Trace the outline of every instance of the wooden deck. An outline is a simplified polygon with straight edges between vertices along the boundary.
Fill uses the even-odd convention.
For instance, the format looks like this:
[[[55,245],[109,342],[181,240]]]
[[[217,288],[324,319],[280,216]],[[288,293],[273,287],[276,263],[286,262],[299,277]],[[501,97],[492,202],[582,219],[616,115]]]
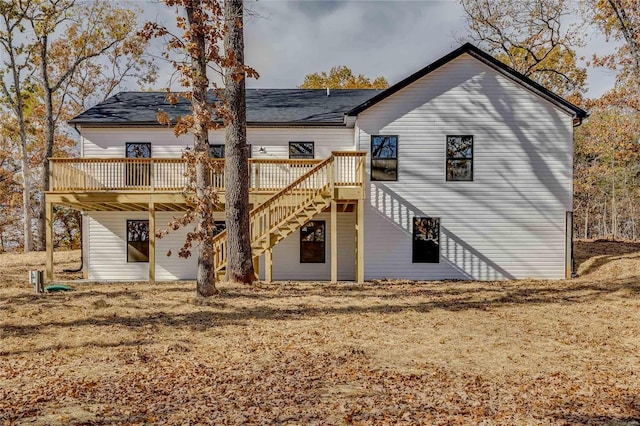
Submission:
[[[249,159],[252,246],[255,254],[255,261],[264,253],[267,282],[271,280],[272,247],[322,211],[330,211],[332,224],[331,281],[337,281],[337,211],[355,211],[357,248],[356,279],[360,283],[363,279],[364,211],[363,207],[365,174],[364,167],[366,152],[333,152],[329,158],[323,160]],[[186,202],[186,162],[180,159],[75,158],[71,159],[51,158],[50,190],[46,192],[47,235],[47,256],[46,281],[53,281],[53,206],[60,205],[83,211],[144,211],[149,213],[150,228],[155,229],[155,211],[184,211]],[[224,160],[213,160],[214,164],[211,181],[218,194],[217,209],[224,210]],[[226,232],[221,232],[214,242],[217,271],[222,271],[226,262]],[[155,281],[155,232],[150,234],[149,281]]]
[[[146,211],[150,201],[154,201],[157,211],[177,211],[185,209],[185,161],[179,158],[132,159],[128,158],[51,158],[50,190],[46,193],[47,202],[85,211]],[[259,159],[249,159],[250,203],[257,206],[317,166],[323,160]],[[365,152],[332,152],[335,163],[333,174],[338,199],[346,201],[359,198],[363,185]],[[215,167],[210,179],[218,194],[219,209],[223,209],[225,199],[224,180],[224,160],[212,160]]]

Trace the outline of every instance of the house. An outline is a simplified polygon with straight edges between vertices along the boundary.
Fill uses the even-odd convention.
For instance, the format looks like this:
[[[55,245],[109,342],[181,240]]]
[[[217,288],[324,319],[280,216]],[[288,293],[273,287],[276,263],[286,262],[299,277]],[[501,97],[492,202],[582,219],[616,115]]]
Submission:
[[[586,112],[494,59],[473,45],[466,44],[384,91],[366,90],[282,90],[248,89],[247,100],[252,245],[261,280],[363,280],[387,278],[418,279],[468,279],[491,280],[529,277],[555,279],[571,276],[571,261],[573,128],[580,124]],[[157,240],[155,232],[184,210],[182,150],[193,142],[190,136],[175,137],[171,131],[156,122],[157,112],[161,110],[173,117],[188,113],[188,103],[168,104],[163,93],[118,93],[70,121],[82,135],[81,158],[51,160],[51,186],[45,196],[48,214],[47,279],[52,280],[52,206],[63,205],[83,211],[83,250],[85,278],[93,280],[167,280],[195,278],[195,260],[165,255],[170,250],[176,253],[184,240],[184,229]],[[224,179],[221,172],[212,176],[220,197],[217,214],[221,231],[216,237],[216,269],[225,272]],[[212,157],[224,158],[224,131],[210,132]]]

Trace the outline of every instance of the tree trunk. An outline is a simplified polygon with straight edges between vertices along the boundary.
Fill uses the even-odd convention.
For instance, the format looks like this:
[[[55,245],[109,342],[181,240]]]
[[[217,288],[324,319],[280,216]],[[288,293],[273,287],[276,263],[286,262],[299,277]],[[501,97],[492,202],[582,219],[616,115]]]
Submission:
[[[588,233],[589,213],[589,203],[587,203],[585,209],[585,217],[584,234],[583,238],[586,239],[588,238]]]
[[[637,35],[637,29],[633,27],[627,15],[625,7],[617,0],[608,0],[608,2],[615,14],[618,25],[628,46],[633,62],[636,76],[640,76],[640,44]]]
[[[42,81],[42,86],[44,93],[45,114],[44,137],[45,137],[43,159],[43,170],[41,180],[41,189],[44,198],[44,192],[49,190],[49,170],[50,166],[49,159],[53,154],[55,131],[53,104],[53,90],[51,89],[48,72],[47,65],[48,36],[45,35],[40,38],[40,70]],[[37,228],[38,230],[35,242],[36,250],[41,251],[45,249],[46,206],[43,198],[37,207]]]
[[[13,44],[13,35],[10,31],[7,35],[9,62],[11,68],[15,98],[13,108],[17,118],[20,136],[20,141],[21,163],[23,183],[23,201],[22,206],[23,212],[23,220],[24,252],[30,252],[32,249],[32,239],[31,200],[30,196],[31,192],[31,180],[27,145],[28,141],[24,113],[24,104],[22,96],[22,84],[19,73],[17,61]],[[7,28],[10,26],[6,23]]]
[[[190,42],[197,47],[191,54],[192,111],[194,122],[194,148],[196,152],[196,195],[200,203],[206,204],[198,212],[196,216],[196,226],[198,232],[208,233],[207,237],[203,238],[198,246],[197,293],[198,297],[208,297],[218,293],[215,284],[215,270],[211,237],[211,232],[206,225],[213,209],[212,201],[209,195],[210,181],[210,176],[208,164],[209,143],[208,134],[208,124],[210,120],[210,113],[207,103],[207,93],[209,82],[206,73],[206,43],[205,34],[199,29],[198,18],[202,5],[199,0],[186,6],[187,18],[189,22],[189,32]]]
[[[32,242],[33,238],[32,234],[31,207],[31,202],[30,195],[31,191],[30,186],[29,163],[27,155],[26,141],[22,140],[21,143],[21,159],[23,183],[23,200],[22,205],[24,245],[24,253],[32,251]]]
[[[230,122],[226,128],[225,151],[225,183],[227,238],[227,279],[233,282],[250,283],[255,279],[250,238],[249,213],[248,147],[246,141],[246,114],[244,61],[243,16],[243,0],[225,0],[224,7],[226,30],[224,37],[224,47],[227,56],[234,55],[236,62],[235,66],[225,68],[225,98],[230,112]]]
[[[612,171],[612,178],[611,211],[611,229],[612,239],[615,241],[617,237],[617,218],[616,187],[615,152],[614,153],[614,157]]]

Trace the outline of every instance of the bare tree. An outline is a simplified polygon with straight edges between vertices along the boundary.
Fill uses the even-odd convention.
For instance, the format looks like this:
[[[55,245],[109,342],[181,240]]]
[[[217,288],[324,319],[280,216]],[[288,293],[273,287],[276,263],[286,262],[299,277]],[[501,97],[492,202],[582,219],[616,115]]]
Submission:
[[[27,97],[34,97],[28,94],[29,78],[31,73],[29,64],[31,59],[29,46],[24,42],[18,41],[27,21],[27,13],[31,5],[28,1],[18,3],[9,1],[0,1],[0,17],[2,24],[0,31],[0,49],[5,53],[1,56],[6,58],[0,70],[0,91],[2,95],[0,103],[8,107],[15,116],[17,122],[21,164],[23,193],[22,198],[22,204],[24,251],[28,252],[32,250],[31,190],[31,168],[29,162],[27,125],[24,102]]]
[[[34,65],[38,66],[38,80],[39,92],[43,98],[44,110],[43,126],[44,144],[42,163],[43,167],[41,182],[41,191],[46,191],[49,186],[49,158],[53,155],[57,125],[62,117],[66,99],[74,85],[73,82],[78,73],[92,61],[116,50],[119,56],[138,56],[129,48],[136,45],[136,22],[135,11],[120,7],[116,4],[95,0],[88,2],[80,2],[76,0],[40,0],[29,12],[28,17],[35,42],[33,43]],[[40,203],[37,208],[38,212],[38,232],[36,243],[37,249],[44,250],[45,226],[45,203]],[[125,78],[120,73],[119,78]]]
[[[578,27],[566,25],[566,16],[570,13],[565,0],[460,0],[466,15],[470,39],[480,44],[498,59],[530,78],[562,96],[580,96],[584,90],[586,70],[578,66],[575,48],[584,44]]]

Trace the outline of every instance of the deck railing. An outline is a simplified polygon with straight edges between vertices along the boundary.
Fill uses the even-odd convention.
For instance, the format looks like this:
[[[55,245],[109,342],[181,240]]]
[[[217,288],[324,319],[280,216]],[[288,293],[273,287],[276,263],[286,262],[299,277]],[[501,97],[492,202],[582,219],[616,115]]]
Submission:
[[[50,158],[50,192],[134,191],[160,192],[165,191],[182,191],[185,186],[185,162],[179,158],[156,158],[144,159],[122,158]],[[265,159],[249,159],[250,190],[269,192],[278,191],[286,187],[318,165],[322,160]],[[336,186],[362,186],[365,152],[332,152],[335,159],[334,176]],[[224,160],[213,160],[217,165],[211,177],[212,185],[219,190],[224,191]]]

